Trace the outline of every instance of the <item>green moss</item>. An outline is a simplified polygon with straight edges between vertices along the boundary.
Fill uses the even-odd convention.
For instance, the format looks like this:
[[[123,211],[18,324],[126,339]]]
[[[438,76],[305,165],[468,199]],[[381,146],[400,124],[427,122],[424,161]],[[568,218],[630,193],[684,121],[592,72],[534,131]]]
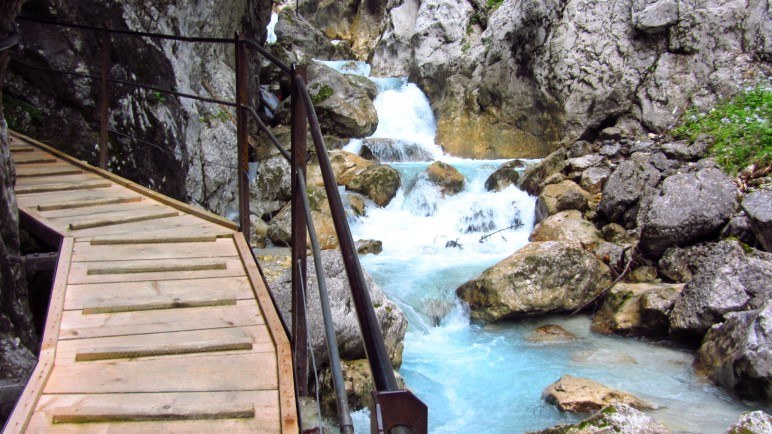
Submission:
[[[672,131],[675,138],[680,139],[694,140],[701,134],[707,134],[713,137],[715,141],[710,152],[720,166],[728,173],[734,175],[751,164],[756,164],[757,168],[772,166],[772,126],[769,121],[772,116],[772,88],[760,86],[742,92],[732,99],[720,101],[710,112],[702,113],[693,108],[686,111],[682,118],[679,126]]]
[[[313,89],[317,91],[313,94],[311,96],[312,103],[315,105],[319,104],[323,102],[332,96],[334,92],[332,88],[327,85],[323,85],[319,86],[315,86],[319,90]]]
[[[615,407],[611,406],[608,406],[601,410],[602,415],[603,414],[604,414],[608,415],[617,413],[617,411]]]
[[[494,10],[498,8],[505,0],[487,0],[487,4],[490,10]]]

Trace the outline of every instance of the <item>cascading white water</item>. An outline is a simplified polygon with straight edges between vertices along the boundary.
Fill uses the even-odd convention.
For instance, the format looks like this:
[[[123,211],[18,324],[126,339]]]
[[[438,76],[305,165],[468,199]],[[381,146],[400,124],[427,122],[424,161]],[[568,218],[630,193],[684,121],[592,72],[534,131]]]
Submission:
[[[500,192],[486,192],[483,181],[504,161],[464,160],[445,155],[434,142],[436,126],[427,98],[413,83],[393,79],[373,79],[380,89],[375,102],[380,124],[373,137],[394,139],[394,146],[420,146],[435,160],[442,160],[456,167],[466,178],[466,189],[454,196],[444,196],[423,174],[430,162],[405,162],[389,163],[400,172],[402,187],[395,198],[383,209],[370,204],[364,217],[350,220],[354,239],[377,239],[383,241],[383,253],[361,257],[363,266],[407,315],[409,324],[400,372],[409,386],[429,407],[431,433],[517,433],[579,420],[580,416],[562,413],[541,398],[541,391],[564,374],[586,377],[635,394],[662,407],[649,413],[678,433],[722,433],[747,407],[731,399],[718,389],[697,377],[691,367],[692,353],[636,340],[590,333],[588,317],[555,317],[511,323],[481,325],[470,323],[468,312],[455,296],[455,288],[526,244],[532,229],[535,199],[512,186]],[[578,336],[578,340],[560,344],[534,343],[527,336],[536,326],[555,322]],[[369,432],[367,411],[356,412],[357,432]],[[344,149],[358,153],[363,141],[354,140]],[[484,234],[507,229],[481,241]]]

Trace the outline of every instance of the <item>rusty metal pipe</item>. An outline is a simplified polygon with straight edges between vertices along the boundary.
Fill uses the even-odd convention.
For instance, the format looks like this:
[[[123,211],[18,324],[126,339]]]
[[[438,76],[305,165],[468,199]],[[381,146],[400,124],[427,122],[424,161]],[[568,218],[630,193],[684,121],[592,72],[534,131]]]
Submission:
[[[256,111],[251,107],[244,107],[251,115],[253,119],[257,124],[260,129],[265,133],[274,145],[289,163],[292,161],[290,153],[286,150],[265,124],[259,117]]]

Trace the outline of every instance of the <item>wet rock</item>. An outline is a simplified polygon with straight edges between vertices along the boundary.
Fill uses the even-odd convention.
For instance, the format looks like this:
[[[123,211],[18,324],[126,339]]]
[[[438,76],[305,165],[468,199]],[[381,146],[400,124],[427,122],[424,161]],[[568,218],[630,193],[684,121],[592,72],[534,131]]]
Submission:
[[[760,308],[764,302],[772,297],[772,254],[749,249],[747,252],[736,240],[723,240],[714,247],[699,270],[687,284],[676,302],[670,317],[671,335],[703,335],[713,324],[722,322],[728,313]]]
[[[582,172],[580,180],[580,184],[583,189],[592,194],[601,193],[603,188],[611,173],[610,169],[606,167],[591,167]]]
[[[652,405],[645,402],[630,394],[617,390],[612,389],[592,380],[564,374],[559,380],[546,388],[541,395],[548,403],[556,405],[559,410],[578,413],[587,413],[597,411],[611,404],[625,404],[639,409],[652,408]]]
[[[631,336],[666,336],[668,332],[668,325],[667,316],[676,298],[683,288],[682,284],[671,285],[667,284],[633,283],[619,283],[607,292],[601,307],[593,316],[592,329],[604,333],[613,333]]]
[[[503,164],[486,179],[485,185],[486,191],[500,191],[512,185],[516,185],[520,177],[520,173],[516,170],[525,167],[524,163],[520,160],[514,160]]]
[[[772,432],[772,417],[764,411],[758,410],[759,411],[746,412],[741,415],[737,422],[728,428],[727,434],[764,434]]]
[[[360,217],[366,215],[366,198],[362,195],[357,193],[351,192],[346,192],[345,197],[352,210],[355,215]]]
[[[636,206],[647,188],[656,186],[660,178],[660,172],[648,163],[628,160],[621,163],[608,179],[603,189],[603,193],[599,208],[600,213],[606,217],[612,222],[620,222],[632,220],[637,212]]]
[[[372,402],[371,393],[376,389],[372,378],[370,366],[367,359],[359,359],[357,360],[343,360],[341,368],[348,402],[352,411],[359,410],[365,408],[371,408]],[[337,407],[332,379],[332,375],[330,369],[325,369],[321,375],[320,384],[322,393],[320,393],[322,404],[324,414],[337,415]],[[405,383],[403,377],[397,372],[395,372],[398,388],[405,388]]]
[[[364,348],[349,286],[340,252],[336,250],[322,251],[322,261],[331,307],[336,337],[342,359],[349,360],[361,359],[365,357]],[[365,278],[376,315],[378,324],[382,331],[388,354],[394,366],[399,367],[402,359],[403,341],[407,326],[407,321],[400,308],[385,296],[380,288],[365,271]],[[318,366],[326,364],[328,359],[324,333],[323,321],[320,307],[316,273],[309,270],[315,270],[313,257],[308,257],[308,285],[307,289],[308,305],[307,315],[311,346],[316,356]],[[269,284],[280,313],[286,322],[290,324],[291,300],[291,272],[287,272]]]
[[[671,280],[684,283],[690,281],[708,256],[714,245],[715,244],[708,244],[706,245],[698,245],[680,248],[681,247],[672,247],[667,249],[659,260],[658,266],[661,274]]]
[[[574,209],[580,211],[586,210],[588,202],[592,198],[590,194],[583,189],[573,181],[566,180],[558,184],[551,184],[545,187],[539,195],[536,205],[536,220],[541,221],[548,217],[561,211]]]
[[[378,240],[358,240],[356,243],[357,252],[361,255],[368,254],[378,254],[382,252],[382,241]]]
[[[742,312],[728,313],[724,322],[713,326],[706,334],[695,360],[695,365],[717,383],[742,398],[767,402],[772,401],[772,338],[772,300],[768,299],[761,308]]]
[[[600,241],[600,233],[593,224],[583,218],[581,213],[576,210],[562,211],[549,217],[537,225],[530,236],[529,241],[559,241],[579,246],[586,249],[591,248]]]
[[[538,431],[532,431],[527,434],[595,434],[606,433],[645,434],[671,434],[670,430],[646,414],[627,405],[621,404],[613,404],[603,408],[585,420],[573,425],[564,424]]]
[[[377,112],[367,91],[359,86],[346,75],[340,73],[333,69],[319,63],[313,62],[309,67],[309,79],[307,87],[313,103],[323,133],[342,137],[359,138],[369,136],[376,130],[378,123]]]
[[[347,189],[363,194],[373,200],[377,205],[382,207],[387,205],[396,194],[401,184],[401,180],[397,171],[389,166],[385,165],[374,165],[367,168],[356,176],[345,185]]]
[[[440,187],[440,189],[444,195],[452,196],[462,191],[465,185],[465,180],[462,174],[454,167],[444,162],[437,161],[431,164],[426,170],[429,180],[436,185]]]
[[[573,311],[591,300],[610,283],[610,275],[608,267],[588,252],[580,248],[559,242],[550,241],[530,243],[506,259],[486,270],[482,274],[460,286],[456,291],[457,295],[470,306],[472,320],[492,321],[553,312],[562,312]]]
[[[749,218],[751,223],[751,229],[759,242],[767,252],[772,252],[772,187],[767,189],[759,190],[748,194],[743,198],[742,207]]]
[[[555,324],[546,324],[536,328],[530,333],[527,338],[529,341],[543,343],[558,343],[572,341],[577,339],[576,335]]]
[[[414,143],[406,143],[396,139],[367,137],[363,139],[360,154],[364,159],[373,160],[383,163],[390,162],[413,161],[432,161],[432,156],[421,145]]]
[[[680,173],[669,177],[663,181],[660,194],[654,197],[648,210],[642,214],[642,231],[640,245],[643,250],[658,256],[669,247],[682,245],[716,233],[731,217],[737,207],[737,190],[731,179],[718,169],[708,168],[695,173]]]
[[[366,169],[374,165],[374,163],[352,153],[341,150],[333,150],[328,153],[330,161],[337,185],[346,185]]]
[[[539,185],[548,177],[563,170],[565,166],[565,162],[567,154],[565,149],[561,148],[548,155],[538,163],[528,167],[519,180],[519,188],[531,195],[538,195],[539,191]]]

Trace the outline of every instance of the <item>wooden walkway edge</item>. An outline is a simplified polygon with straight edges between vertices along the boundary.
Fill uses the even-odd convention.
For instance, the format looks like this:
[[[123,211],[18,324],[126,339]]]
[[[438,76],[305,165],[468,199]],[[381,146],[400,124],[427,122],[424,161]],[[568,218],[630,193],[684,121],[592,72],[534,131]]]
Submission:
[[[17,199],[22,219],[59,241],[59,256],[38,364],[4,429],[5,433],[40,432],[228,432],[296,433],[299,429],[289,340],[249,246],[233,222],[162,195],[73,158],[28,137],[12,132],[9,139],[17,173]]]

